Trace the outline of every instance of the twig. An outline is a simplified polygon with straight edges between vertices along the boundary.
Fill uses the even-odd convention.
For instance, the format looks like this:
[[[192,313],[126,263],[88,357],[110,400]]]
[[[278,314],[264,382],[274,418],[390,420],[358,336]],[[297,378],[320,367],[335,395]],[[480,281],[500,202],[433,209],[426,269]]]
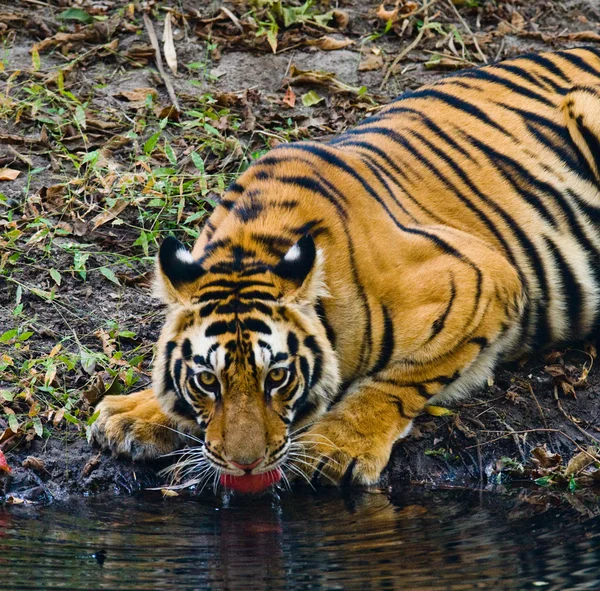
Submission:
[[[178,111],[180,110],[176,95],[170,79],[164,70],[160,48],[154,27],[151,20],[145,12],[143,18],[146,29],[155,53],[157,67],[163,80],[171,101],[173,107]]]
[[[221,12],[223,12],[233,23],[238,29],[242,35],[243,33],[244,35],[244,30],[239,20],[228,8],[224,7],[220,7]]]
[[[558,408],[565,417],[582,433],[600,445],[600,440],[592,435],[581,427],[563,408],[558,396],[558,389],[555,385],[554,392],[554,397]]]
[[[463,26],[471,36],[478,53],[483,62],[487,65],[488,61],[486,57],[481,50],[478,43],[477,39],[475,35],[470,28],[468,24],[463,18],[453,3],[452,0],[448,0],[448,3],[451,7]]]
[[[548,425],[545,416],[537,398],[532,387],[530,382],[528,380],[526,383],[529,391],[535,402],[543,422],[545,428],[548,428]]]
[[[379,89],[382,90],[386,84],[393,70],[398,63],[413,49],[419,44],[423,36],[428,24],[429,20],[428,16],[425,16],[423,23],[416,38],[396,57],[392,63],[388,68],[386,73],[383,79]],[[435,2],[431,2],[428,6],[429,7]]]
[[[597,461],[597,457],[583,448],[572,438],[561,430],[552,428],[535,428],[537,429],[532,429],[520,431],[505,432],[500,436],[485,442],[479,444],[480,446],[491,444],[504,438],[518,434],[526,434],[538,432],[548,432],[557,433],[563,436],[567,439],[581,452],[588,456],[595,462]],[[480,432],[484,433],[502,433],[499,431],[487,430]],[[470,449],[477,446],[473,445],[463,448],[466,449]]]

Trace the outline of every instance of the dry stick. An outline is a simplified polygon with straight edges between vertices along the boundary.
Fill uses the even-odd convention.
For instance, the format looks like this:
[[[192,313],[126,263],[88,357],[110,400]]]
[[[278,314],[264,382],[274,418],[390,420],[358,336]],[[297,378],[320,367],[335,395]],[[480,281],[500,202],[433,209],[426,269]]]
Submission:
[[[451,7],[460,21],[463,26],[471,36],[478,53],[483,62],[487,65],[488,61],[486,57],[481,50],[478,43],[476,37],[470,28],[468,24],[463,18],[453,3],[452,0],[448,0],[448,3]]]
[[[422,26],[417,36],[412,43],[411,43],[397,56],[389,67],[386,73],[380,86],[380,90],[382,90],[387,82],[388,79],[396,65],[413,49],[419,44],[423,36],[428,24],[429,20],[428,16],[425,16]],[[433,3],[432,1],[428,6],[429,8]]]
[[[600,443],[600,440],[592,435],[584,429],[579,425],[577,423],[563,408],[558,396],[558,389],[556,385],[554,388],[554,396],[557,406],[563,415],[582,433],[597,443]]]
[[[173,107],[178,111],[180,110],[175,92],[170,80],[164,69],[158,41],[152,22],[146,13],[144,13],[143,18],[152,46],[155,52],[156,61],[157,67],[166,87]]]

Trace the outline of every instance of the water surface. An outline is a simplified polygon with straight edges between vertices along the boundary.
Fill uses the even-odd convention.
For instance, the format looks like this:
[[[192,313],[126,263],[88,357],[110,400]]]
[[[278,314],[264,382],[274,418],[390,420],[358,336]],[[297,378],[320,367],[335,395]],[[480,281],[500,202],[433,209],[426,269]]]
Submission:
[[[15,506],[0,510],[0,590],[28,589],[160,589],[165,591],[195,589],[396,589],[404,591],[473,590],[600,590],[600,522],[593,515],[597,507],[574,497],[562,502],[550,497],[527,495],[528,500],[483,492],[437,491],[406,489],[392,493],[376,492],[344,494],[337,491],[299,492],[244,502],[226,497],[210,498],[105,497],[43,507]]]

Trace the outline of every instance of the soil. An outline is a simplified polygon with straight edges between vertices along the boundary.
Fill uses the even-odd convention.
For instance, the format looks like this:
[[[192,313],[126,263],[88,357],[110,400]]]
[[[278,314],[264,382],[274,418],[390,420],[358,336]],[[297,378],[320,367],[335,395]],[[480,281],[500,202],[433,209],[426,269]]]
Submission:
[[[21,343],[17,337],[0,341],[0,355],[8,355],[12,362],[0,367],[0,389],[10,394],[0,401],[0,447],[13,471],[1,481],[6,498],[46,501],[109,490],[123,494],[162,483],[153,464],[135,465],[92,448],[85,439],[86,421],[109,384],[127,392],[149,384],[152,350],[162,322],[162,308],[150,295],[149,278],[157,243],[171,229],[190,243],[206,216],[192,216],[209,210],[225,184],[256,157],[280,141],[308,138],[325,139],[343,131],[397,95],[460,69],[520,54],[600,42],[600,11],[595,0],[455,2],[460,19],[449,1],[439,1],[422,11],[420,2],[401,2],[387,32],[376,1],[342,0],[327,29],[311,20],[279,28],[275,55],[257,21],[270,22],[256,2],[126,2],[118,0],[18,0],[0,5],[0,35],[3,41],[0,86],[0,166],[21,171],[17,179],[0,184],[0,331],[33,332]],[[397,445],[383,481],[482,486],[511,482],[513,486],[539,478],[575,488],[596,482],[594,469],[570,479],[563,469],[574,454],[591,453],[600,436],[600,375],[593,366],[594,345],[581,344],[532,356],[525,364],[501,368],[491,384],[443,416],[420,416],[410,437]],[[142,12],[146,10],[159,34],[170,6],[179,71],[175,76],[165,67],[179,102],[178,122],[167,123],[167,138],[180,159],[168,185],[147,184],[160,178],[155,169],[171,165],[166,147],[158,152],[146,144],[173,102],[157,70]],[[187,125],[212,100],[218,107],[210,123],[220,143],[199,142],[194,134],[208,129]],[[171,204],[152,204],[166,185],[171,192],[182,180],[202,188],[202,196],[181,200],[176,190]],[[91,173],[84,156],[96,149],[106,161],[102,178]],[[141,88],[157,90],[151,109],[143,98],[126,99],[122,93]],[[99,225],[94,217],[110,210],[119,194],[127,201],[125,208]],[[56,375],[48,376],[57,343],[75,364],[55,363]],[[81,10],[95,19],[92,24],[62,18],[67,9]],[[208,181],[190,166],[190,152],[201,153]],[[322,37],[353,43],[330,52],[321,49]],[[129,193],[115,182],[115,176],[138,174]],[[74,258],[76,252],[89,253],[85,278]],[[333,73],[337,82],[317,83],[314,70]],[[293,80],[298,70],[311,70],[314,84]],[[31,107],[37,91],[55,109]],[[77,129],[78,104],[83,106],[87,127]],[[426,16],[430,26],[417,43],[418,27]],[[8,425],[11,413],[20,420],[16,434]],[[391,69],[395,57],[413,43],[414,47]],[[332,7],[314,2],[315,15],[324,13]],[[40,227],[64,230],[40,238]],[[60,40],[63,34],[83,33],[83,39]],[[91,362],[80,357],[82,350],[98,353]],[[60,285],[49,273],[49,268],[60,271]],[[38,45],[58,34],[53,46]],[[23,233],[15,240],[8,234],[16,228]],[[59,70],[64,72],[64,87],[56,78]],[[128,366],[133,354],[145,357]],[[139,135],[124,139],[129,130]]]

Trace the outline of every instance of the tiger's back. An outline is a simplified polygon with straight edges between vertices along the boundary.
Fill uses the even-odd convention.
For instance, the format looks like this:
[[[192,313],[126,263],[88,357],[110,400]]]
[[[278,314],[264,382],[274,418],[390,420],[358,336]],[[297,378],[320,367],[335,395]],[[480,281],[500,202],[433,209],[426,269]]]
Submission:
[[[600,278],[600,238],[597,225],[600,220],[600,190],[598,171],[600,152],[600,52],[589,48],[547,54],[523,56],[497,66],[482,68],[448,78],[438,84],[405,95],[375,116],[331,142],[334,146],[357,153],[365,162],[366,174],[388,174],[392,190],[398,187],[397,202],[390,194],[388,203],[402,223],[449,226],[476,235],[506,254],[526,282],[531,308],[525,322],[528,326],[526,344],[542,345],[585,336],[598,322]],[[583,138],[577,146],[573,136]]]

